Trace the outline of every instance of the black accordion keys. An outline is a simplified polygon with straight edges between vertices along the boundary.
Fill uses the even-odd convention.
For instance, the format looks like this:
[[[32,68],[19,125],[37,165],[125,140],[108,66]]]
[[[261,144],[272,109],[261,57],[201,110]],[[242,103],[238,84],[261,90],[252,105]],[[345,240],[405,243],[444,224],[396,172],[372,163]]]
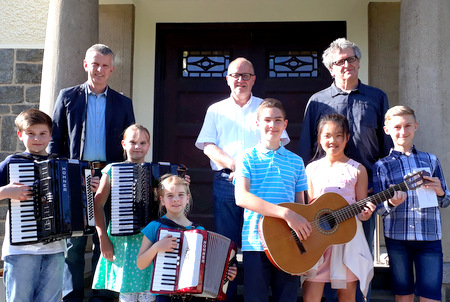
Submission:
[[[9,164],[9,181],[29,185],[33,190],[32,199],[23,201],[17,200],[9,200],[11,245],[27,244],[41,242],[50,242],[55,240],[92,234],[95,230],[94,212],[94,195],[90,189],[90,182],[92,171],[88,162],[84,161],[61,159],[51,159],[43,161],[27,161],[23,160],[17,161],[13,159]]]
[[[110,233],[114,236],[121,236],[137,234],[144,227],[153,220],[158,219],[158,204],[155,199],[155,190],[158,186],[160,177],[166,174],[178,175],[183,177],[186,171],[185,166],[161,162],[159,163],[140,163],[142,164],[124,162],[111,164],[111,224]]]

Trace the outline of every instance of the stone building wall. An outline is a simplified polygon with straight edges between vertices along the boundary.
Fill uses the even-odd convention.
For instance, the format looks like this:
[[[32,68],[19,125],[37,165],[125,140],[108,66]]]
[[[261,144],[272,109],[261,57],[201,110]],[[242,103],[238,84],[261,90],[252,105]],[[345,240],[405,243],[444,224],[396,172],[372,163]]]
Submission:
[[[42,67],[43,53],[43,49],[0,49],[0,148],[0,161],[4,159],[10,154],[24,150],[22,143],[18,140],[14,121],[17,115],[22,111],[31,108],[39,108],[41,75]],[[0,245],[2,244],[4,236],[5,219],[8,206],[7,200],[0,200]]]

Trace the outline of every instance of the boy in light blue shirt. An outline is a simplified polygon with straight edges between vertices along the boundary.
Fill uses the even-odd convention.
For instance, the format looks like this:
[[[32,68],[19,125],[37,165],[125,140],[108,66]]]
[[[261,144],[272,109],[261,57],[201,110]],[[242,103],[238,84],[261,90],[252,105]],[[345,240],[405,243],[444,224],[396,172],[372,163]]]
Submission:
[[[258,223],[261,215],[284,219],[287,223],[297,234],[302,241],[311,234],[311,225],[306,219],[288,208],[277,206],[278,203],[287,202],[295,202],[304,203],[303,191],[308,190],[307,179],[302,159],[282,146],[281,141],[281,135],[287,126],[286,114],[281,102],[275,99],[265,99],[258,108],[257,115],[257,126],[261,134],[261,142],[253,148],[244,151],[242,158],[237,165],[235,183],[235,190],[236,204],[244,209],[244,224],[242,234],[242,243],[244,274],[244,298],[246,302],[257,301],[269,301],[269,285],[271,286],[273,301],[297,301],[297,297],[299,285],[299,277],[288,274],[274,267],[265,254],[264,250],[258,235]]]

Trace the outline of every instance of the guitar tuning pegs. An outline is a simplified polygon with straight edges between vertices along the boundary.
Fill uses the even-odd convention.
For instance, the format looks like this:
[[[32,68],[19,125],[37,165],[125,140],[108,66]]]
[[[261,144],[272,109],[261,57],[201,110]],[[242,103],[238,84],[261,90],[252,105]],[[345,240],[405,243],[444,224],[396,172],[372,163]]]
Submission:
[[[421,173],[422,171],[422,176],[430,176],[430,173],[428,171],[422,170]]]

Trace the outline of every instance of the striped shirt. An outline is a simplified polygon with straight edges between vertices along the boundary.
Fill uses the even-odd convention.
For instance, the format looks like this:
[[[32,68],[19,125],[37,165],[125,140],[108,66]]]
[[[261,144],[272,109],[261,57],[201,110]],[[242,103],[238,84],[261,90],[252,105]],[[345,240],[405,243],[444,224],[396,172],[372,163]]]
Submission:
[[[238,163],[236,171],[236,177],[244,177],[250,179],[250,192],[268,202],[275,204],[286,202],[295,202],[295,192],[300,192],[308,189],[307,178],[304,167],[303,161],[300,157],[281,146],[276,150],[269,150],[258,144],[254,148],[248,149],[243,153],[242,161]],[[245,209],[244,212],[244,223],[242,233],[242,251],[264,251],[258,234],[258,224],[261,214]]]
[[[441,218],[439,207],[419,208],[418,197],[416,191],[407,191],[407,198],[403,203],[396,207],[390,207],[386,201],[377,206],[377,213],[383,216],[384,226],[384,232],[386,237],[397,240],[420,241],[427,241],[440,240],[442,235]],[[431,175],[440,179],[442,188],[445,192],[445,196],[437,198],[440,207],[447,207],[450,203],[450,196],[438,158],[434,155],[429,153],[418,151],[414,146],[409,156],[403,153],[392,149],[389,155],[375,163],[373,171],[374,194],[387,189],[392,184],[399,184],[404,180],[404,176],[427,166],[431,171]]]

